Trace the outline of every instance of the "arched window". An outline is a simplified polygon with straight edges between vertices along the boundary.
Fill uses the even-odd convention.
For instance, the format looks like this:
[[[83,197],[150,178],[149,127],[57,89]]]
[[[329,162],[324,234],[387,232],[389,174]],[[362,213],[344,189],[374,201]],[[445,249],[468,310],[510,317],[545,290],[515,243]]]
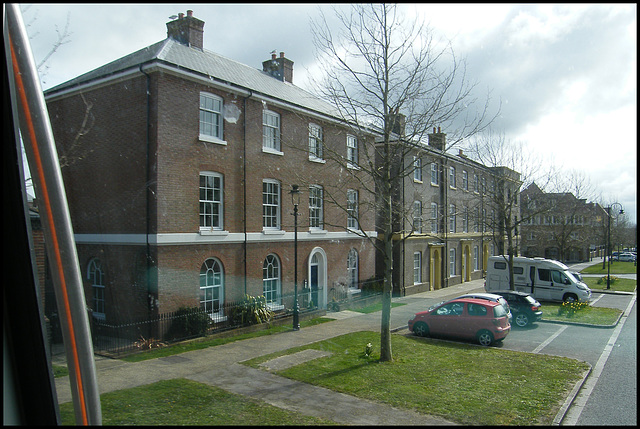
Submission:
[[[358,270],[358,252],[353,248],[349,251],[348,258],[348,283],[349,281],[348,287],[353,289],[357,289],[359,281]]]
[[[273,254],[269,254],[265,259],[263,265],[263,293],[268,304],[277,305],[281,304],[281,272],[279,258]]]
[[[202,264],[200,274],[200,305],[210,316],[218,315],[222,315],[221,311],[224,300],[224,275],[222,265],[219,260],[213,258],[209,258]]]
[[[89,263],[87,271],[87,279],[90,281],[93,294],[92,301],[93,316],[100,319],[105,319],[105,295],[104,274],[101,261],[94,258]]]

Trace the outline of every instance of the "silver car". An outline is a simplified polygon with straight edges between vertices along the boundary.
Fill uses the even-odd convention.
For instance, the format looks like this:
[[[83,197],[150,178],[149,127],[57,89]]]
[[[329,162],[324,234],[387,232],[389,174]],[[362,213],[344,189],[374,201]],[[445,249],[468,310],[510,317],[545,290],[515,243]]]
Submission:
[[[505,298],[501,296],[496,294],[486,293],[472,293],[468,294],[464,294],[452,299],[467,298],[472,298],[490,300],[490,301],[499,302],[508,314],[510,324],[512,320],[512,314],[510,310],[510,307],[508,303]]]

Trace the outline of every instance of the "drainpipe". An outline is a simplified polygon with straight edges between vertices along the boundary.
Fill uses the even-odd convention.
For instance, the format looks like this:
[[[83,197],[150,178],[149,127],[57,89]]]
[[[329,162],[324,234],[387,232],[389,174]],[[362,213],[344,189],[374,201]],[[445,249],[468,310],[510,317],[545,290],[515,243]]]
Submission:
[[[244,294],[247,295],[247,244],[248,240],[247,235],[247,204],[246,163],[246,147],[247,107],[247,100],[252,97],[253,91],[249,90],[249,95],[243,99],[243,162],[242,166],[243,170],[243,227],[244,239],[243,244],[244,264]]]
[[[151,271],[152,269],[150,243],[149,239],[151,231],[150,230],[151,223],[150,214],[150,195],[151,191],[150,186],[151,174],[150,137],[150,133],[149,129],[151,125],[151,120],[150,79],[150,75],[143,70],[143,64],[141,64],[139,68],[140,72],[146,76],[146,138],[146,191],[145,195],[146,209],[146,232],[145,236],[146,256],[146,280],[149,303],[148,304],[148,312],[149,316],[152,316],[152,306],[153,306],[151,286]]]

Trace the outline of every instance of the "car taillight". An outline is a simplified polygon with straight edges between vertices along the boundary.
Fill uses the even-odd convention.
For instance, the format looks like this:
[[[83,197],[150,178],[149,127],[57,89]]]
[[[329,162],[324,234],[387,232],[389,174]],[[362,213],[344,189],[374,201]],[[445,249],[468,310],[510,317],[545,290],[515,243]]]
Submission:
[[[540,307],[536,306],[532,306],[531,309],[531,310],[535,312],[536,311],[538,311]]]

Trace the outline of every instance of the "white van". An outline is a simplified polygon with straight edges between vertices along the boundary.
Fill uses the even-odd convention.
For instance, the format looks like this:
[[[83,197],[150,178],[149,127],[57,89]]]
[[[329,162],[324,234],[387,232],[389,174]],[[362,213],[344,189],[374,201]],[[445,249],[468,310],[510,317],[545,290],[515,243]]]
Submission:
[[[513,257],[514,284],[515,290],[527,293],[539,300],[554,301],[591,301],[591,291],[588,286],[574,276],[566,265],[554,260],[538,258]],[[485,290],[490,293],[494,291],[510,289],[509,280],[508,256],[493,256],[488,259],[487,273],[485,283]]]

